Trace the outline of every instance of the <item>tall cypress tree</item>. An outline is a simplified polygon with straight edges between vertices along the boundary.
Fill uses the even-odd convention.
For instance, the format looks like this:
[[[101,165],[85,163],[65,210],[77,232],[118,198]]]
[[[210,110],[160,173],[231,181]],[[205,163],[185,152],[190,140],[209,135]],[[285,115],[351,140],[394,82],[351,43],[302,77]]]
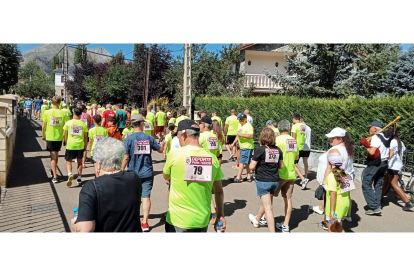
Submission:
[[[74,60],[74,64],[82,63],[86,61],[87,59],[87,49],[85,44],[77,44],[75,51]]]

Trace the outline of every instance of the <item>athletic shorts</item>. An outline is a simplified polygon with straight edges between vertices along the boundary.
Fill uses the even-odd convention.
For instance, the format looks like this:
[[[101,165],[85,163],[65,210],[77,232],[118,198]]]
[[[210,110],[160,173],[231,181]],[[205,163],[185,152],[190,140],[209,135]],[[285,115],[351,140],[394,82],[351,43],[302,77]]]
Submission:
[[[165,127],[163,126],[156,126],[156,133],[160,133],[164,132]]]
[[[399,171],[397,170],[388,169],[387,173],[389,174],[387,175],[398,175],[399,173]]]
[[[270,193],[272,195],[275,193],[279,185],[279,182],[267,182],[259,181],[256,179],[255,181],[257,190],[257,194],[258,196],[262,196]]]
[[[46,141],[46,146],[47,144],[46,151],[53,152],[58,152],[62,149],[61,148],[63,141]]]
[[[221,154],[219,154],[218,159],[222,158],[224,156]]]
[[[310,151],[301,150],[300,152],[299,150],[299,158],[302,157],[308,158],[310,155]]]
[[[227,135],[226,145],[227,144],[229,145],[233,143],[237,135]]]
[[[144,198],[150,198],[151,193],[153,186],[154,177],[152,176],[150,177],[144,178],[140,178],[142,186],[142,193],[141,197]]]
[[[35,112],[41,112],[41,108],[37,108],[36,107]]]
[[[207,232],[208,226],[208,224],[206,227],[202,228],[186,229],[182,228],[172,225],[167,222],[165,222],[165,231],[168,233],[177,233],[194,232]]]
[[[82,159],[83,157],[84,150],[72,150],[66,149],[65,155],[65,159],[66,161],[76,159]]]
[[[239,161],[240,164],[250,164],[250,163],[252,156],[253,149],[241,149],[241,153]]]
[[[280,191],[282,195],[282,197],[289,199],[292,197],[293,190],[295,182],[295,179],[283,180],[285,179],[280,179],[279,184],[279,186],[274,195],[274,196],[278,197]]]

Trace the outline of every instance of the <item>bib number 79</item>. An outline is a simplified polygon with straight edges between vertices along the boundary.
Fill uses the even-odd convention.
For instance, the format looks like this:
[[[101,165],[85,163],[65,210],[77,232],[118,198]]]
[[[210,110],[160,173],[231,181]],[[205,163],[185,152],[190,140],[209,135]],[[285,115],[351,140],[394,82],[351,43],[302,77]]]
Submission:
[[[202,166],[194,166],[194,175],[198,175],[196,174],[201,175],[203,171],[203,170]]]

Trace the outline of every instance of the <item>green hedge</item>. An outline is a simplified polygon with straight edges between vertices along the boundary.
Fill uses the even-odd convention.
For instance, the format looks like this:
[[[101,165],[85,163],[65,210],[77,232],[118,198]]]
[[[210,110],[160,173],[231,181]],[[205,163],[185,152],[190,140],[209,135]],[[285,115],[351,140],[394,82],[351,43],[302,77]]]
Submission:
[[[293,113],[299,113],[304,117],[305,121],[312,129],[312,143],[314,143],[314,135],[327,133],[335,127],[341,127],[347,130],[351,135],[354,141],[355,145],[359,145],[359,140],[364,137],[368,137],[367,125],[375,120],[382,122],[384,126],[400,115],[403,119],[399,122],[400,132],[400,136],[408,149],[413,149],[414,141],[414,96],[407,96],[400,98],[389,98],[361,99],[356,97],[352,97],[347,99],[315,99],[303,98],[292,96],[280,96],[273,95],[266,97],[239,98],[223,97],[202,97],[196,98],[195,103],[196,110],[207,110],[209,113],[215,109],[223,121],[230,115],[230,109],[235,109],[239,112],[249,109],[254,121],[255,139],[257,139],[267,120],[272,119],[277,122],[283,119],[287,119],[291,122]]]

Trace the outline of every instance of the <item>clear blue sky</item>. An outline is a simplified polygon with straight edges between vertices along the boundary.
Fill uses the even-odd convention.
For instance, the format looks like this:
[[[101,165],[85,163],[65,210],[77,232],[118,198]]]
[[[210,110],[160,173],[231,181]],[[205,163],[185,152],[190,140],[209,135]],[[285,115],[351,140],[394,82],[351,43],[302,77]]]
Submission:
[[[111,55],[115,55],[121,48],[126,58],[132,59],[133,44],[90,44],[86,46],[88,49],[92,49],[96,47],[100,46],[106,49]],[[171,50],[173,56],[182,55],[183,53],[182,49],[185,44],[158,44],[165,46]],[[21,52],[28,51],[43,44],[19,44]],[[222,46],[230,44],[207,44],[206,47],[207,50],[214,52],[221,50]],[[402,50],[406,52],[412,44],[402,44]]]
[[[132,55],[134,44],[90,44],[86,46],[89,50],[100,46],[106,49],[111,55],[115,55],[121,48],[126,58],[132,59]],[[157,44],[159,45],[163,45],[171,50],[172,54],[174,57],[181,54],[182,57],[184,44]],[[207,44],[206,49],[213,52],[220,51],[224,45],[230,45],[228,44]],[[19,44],[21,52],[28,51],[43,44]],[[75,42],[70,44],[76,44]]]

